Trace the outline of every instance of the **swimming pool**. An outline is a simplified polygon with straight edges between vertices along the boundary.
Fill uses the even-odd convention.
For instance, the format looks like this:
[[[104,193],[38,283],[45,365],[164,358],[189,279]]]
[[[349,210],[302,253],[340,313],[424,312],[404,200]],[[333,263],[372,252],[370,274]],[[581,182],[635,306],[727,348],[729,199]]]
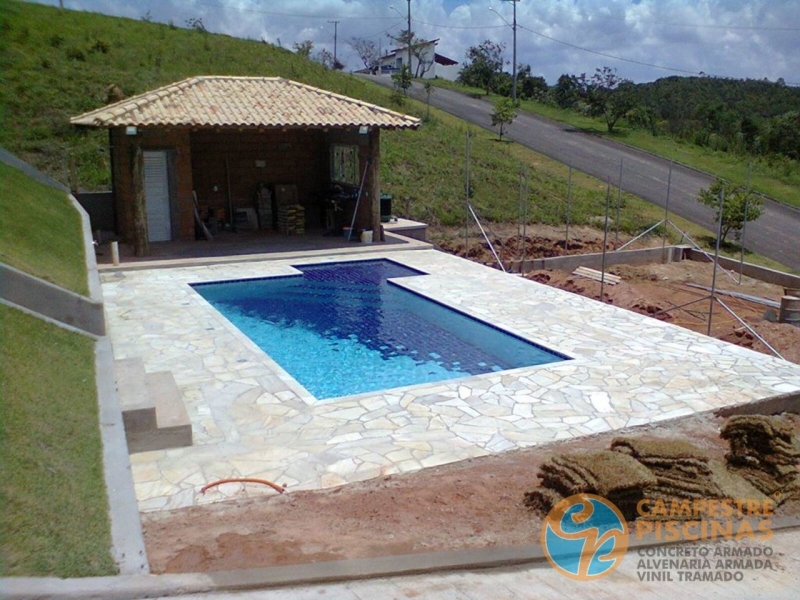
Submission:
[[[302,275],[191,284],[196,291],[319,400],[567,360],[565,356],[518,337],[399,287],[389,279],[426,275],[389,260],[383,259],[294,266]]]

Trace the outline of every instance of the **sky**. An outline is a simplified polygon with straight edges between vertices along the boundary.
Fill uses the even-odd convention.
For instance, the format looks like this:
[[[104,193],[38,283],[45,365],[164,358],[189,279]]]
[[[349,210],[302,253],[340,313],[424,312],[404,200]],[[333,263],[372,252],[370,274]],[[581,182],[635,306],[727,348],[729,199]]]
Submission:
[[[640,83],[672,75],[707,75],[725,77],[776,80],[781,77],[787,84],[800,85],[800,0],[518,0],[516,4],[517,62],[531,65],[533,73],[554,84],[561,74],[591,74],[602,65],[616,68],[619,75]],[[364,66],[349,43],[354,38],[370,38],[385,51],[395,45],[386,34],[396,34],[406,28],[408,0],[142,0],[126,2],[118,0],[61,0],[67,8],[162,22],[185,26],[188,18],[200,18],[209,31],[274,43],[290,49],[297,41],[312,40],[315,50],[334,50],[334,30],[337,34],[336,53],[349,71]],[[410,0],[413,33],[424,39],[439,39],[438,52],[463,63],[467,49],[487,40],[504,44],[509,73],[513,46],[514,3],[510,0]],[[60,0],[35,0],[43,4],[58,5]]]

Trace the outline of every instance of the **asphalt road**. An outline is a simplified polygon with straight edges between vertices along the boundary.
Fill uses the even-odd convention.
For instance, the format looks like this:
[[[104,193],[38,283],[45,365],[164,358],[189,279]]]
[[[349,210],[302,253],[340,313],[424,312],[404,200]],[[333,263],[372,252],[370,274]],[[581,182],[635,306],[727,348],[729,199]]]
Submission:
[[[622,189],[659,206],[666,207],[669,178],[669,211],[713,231],[717,228],[712,209],[697,202],[698,190],[708,187],[713,181],[713,176],[685,167],[673,164],[670,178],[670,161],[598,136],[585,134],[569,126],[525,113],[520,113],[508,129],[507,137],[515,142],[602,180],[609,178],[615,187],[620,178],[620,164],[622,160]],[[800,211],[765,198],[763,215],[757,220],[746,225],[745,246],[752,251],[772,259],[792,269],[800,271]],[[487,101],[442,88],[436,88],[430,99],[431,105],[484,128],[495,130],[491,125],[492,104]],[[424,101],[424,92],[420,84],[415,83],[410,94]],[[387,77],[365,76],[378,83],[391,87],[391,79]]]

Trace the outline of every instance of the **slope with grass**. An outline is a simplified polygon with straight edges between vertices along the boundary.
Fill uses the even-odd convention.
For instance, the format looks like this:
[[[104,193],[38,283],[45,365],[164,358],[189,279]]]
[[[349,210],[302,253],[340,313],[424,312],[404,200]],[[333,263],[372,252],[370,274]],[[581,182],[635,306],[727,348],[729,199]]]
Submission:
[[[0,576],[43,576],[74,577],[109,575],[117,571],[110,553],[110,528],[104,480],[94,367],[94,339],[62,329],[9,306],[0,304],[0,480]]]
[[[88,295],[87,274],[80,217],[65,193],[32,180],[18,170],[0,162],[0,214],[4,215],[0,221],[0,261],[35,276],[80,294]]]

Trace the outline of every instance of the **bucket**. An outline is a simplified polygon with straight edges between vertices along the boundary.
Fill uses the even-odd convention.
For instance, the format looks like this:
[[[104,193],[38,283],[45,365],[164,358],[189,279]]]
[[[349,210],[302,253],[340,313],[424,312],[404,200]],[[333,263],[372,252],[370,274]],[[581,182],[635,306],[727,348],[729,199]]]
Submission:
[[[343,230],[343,235],[345,239],[350,240],[352,239],[352,231],[351,227],[344,227]]]
[[[373,231],[368,229],[367,230],[363,230],[361,234],[360,241],[363,243],[372,243],[373,241]]]
[[[786,295],[782,297],[780,302],[779,323],[788,323],[796,326],[800,326],[800,298]]]

